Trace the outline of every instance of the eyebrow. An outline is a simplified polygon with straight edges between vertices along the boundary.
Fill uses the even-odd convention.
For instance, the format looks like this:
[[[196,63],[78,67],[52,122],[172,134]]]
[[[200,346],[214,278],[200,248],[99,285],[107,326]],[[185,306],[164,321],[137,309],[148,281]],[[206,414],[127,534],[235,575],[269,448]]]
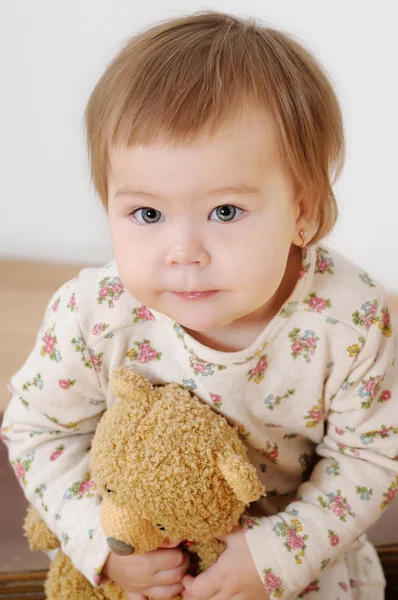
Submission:
[[[229,186],[208,191],[208,195],[216,196],[227,195],[257,195],[261,194],[261,190],[257,187],[244,184],[239,184],[237,185]],[[115,193],[115,198],[121,196],[131,196],[154,199],[162,199],[162,197],[151,193],[139,190],[134,190],[127,187],[120,190]]]

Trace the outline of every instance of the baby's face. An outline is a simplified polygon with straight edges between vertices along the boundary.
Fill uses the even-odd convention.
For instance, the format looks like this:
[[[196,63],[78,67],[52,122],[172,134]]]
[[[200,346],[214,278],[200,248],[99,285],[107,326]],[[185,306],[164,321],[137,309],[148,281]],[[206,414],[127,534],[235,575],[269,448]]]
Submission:
[[[271,117],[253,111],[224,125],[214,136],[199,138],[194,145],[171,147],[161,143],[148,146],[135,146],[128,150],[111,148],[111,171],[109,181],[109,220],[119,274],[127,290],[141,303],[167,315],[193,332],[217,329],[250,315],[261,315],[264,306],[276,292],[284,275],[299,212],[292,184],[276,158]],[[175,293],[217,291],[210,295],[191,298]]]

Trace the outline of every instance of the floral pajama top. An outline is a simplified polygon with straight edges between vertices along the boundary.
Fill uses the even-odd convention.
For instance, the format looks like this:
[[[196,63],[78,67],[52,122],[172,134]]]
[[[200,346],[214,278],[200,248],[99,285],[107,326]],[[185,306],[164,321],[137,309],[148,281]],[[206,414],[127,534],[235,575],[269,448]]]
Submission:
[[[56,292],[48,305],[34,348],[24,365],[9,381],[10,400],[0,433],[9,450],[10,461],[27,497],[62,542],[63,551],[95,586],[109,551],[99,523],[100,502],[89,469],[88,454],[91,438],[104,410],[116,402],[108,383],[111,370],[121,365],[133,365],[155,384],[173,381],[189,388],[238,427],[249,456],[267,490],[266,496],[252,505],[241,520],[248,544],[259,574],[270,597],[288,600],[309,596],[310,600],[383,599],[384,579],[376,553],[364,535],[392,500],[398,488],[398,371],[395,359],[394,333],[384,288],[354,263],[324,245],[304,250],[300,278],[290,298],[249,348],[235,352],[221,352],[202,345],[170,318],[138,303],[123,287],[114,260],[104,267],[86,269]]]

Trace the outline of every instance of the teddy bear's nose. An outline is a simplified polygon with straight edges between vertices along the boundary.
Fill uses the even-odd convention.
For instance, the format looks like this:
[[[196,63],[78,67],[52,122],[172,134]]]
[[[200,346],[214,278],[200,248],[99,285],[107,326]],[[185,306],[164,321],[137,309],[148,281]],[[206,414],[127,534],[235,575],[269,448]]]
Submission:
[[[134,547],[128,544],[116,539],[112,537],[108,537],[107,542],[110,549],[113,553],[122,556],[126,556],[130,555],[134,553],[135,549]]]

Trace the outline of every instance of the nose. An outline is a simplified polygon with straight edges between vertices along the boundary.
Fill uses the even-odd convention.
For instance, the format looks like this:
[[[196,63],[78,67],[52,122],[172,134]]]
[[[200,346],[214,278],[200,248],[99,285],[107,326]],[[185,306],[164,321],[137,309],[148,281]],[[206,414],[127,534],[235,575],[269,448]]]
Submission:
[[[189,238],[183,241],[174,242],[169,249],[165,256],[165,261],[168,266],[179,266],[177,265],[204,267],[208,265],[210,261],[210,257],[209,254],[202,245]]]
[[[107,537],[107,543],[111,551],[115,554],[122,556],[126,556],[130,555],[134,553],[135,549],[134,547],[128,544],[116,539],[112,537]]]

